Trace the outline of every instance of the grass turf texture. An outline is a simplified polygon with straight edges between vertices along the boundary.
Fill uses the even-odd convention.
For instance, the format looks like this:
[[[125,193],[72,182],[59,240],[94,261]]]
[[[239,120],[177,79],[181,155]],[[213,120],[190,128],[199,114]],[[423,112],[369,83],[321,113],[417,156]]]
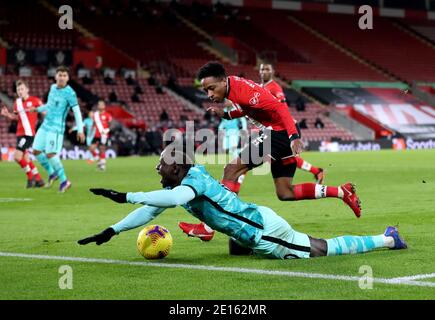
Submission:
[[[242,199],[271,207],[297,230],[318,237],[330,238],[341,235],[370,235],[383,233],[386,226],[399,223],[401,232],[411,248],[399,251],[382,250],[357,255],[286,261],[228,256],[227,236],[218,233],[211,242],[205,243],[185,236],[177,226],[179,221],[198,221],[180,207],[168,210],[150,223],[163,225],[170,230],[174,240],[174,245],[168,257],[158,262],[288,271],[357,276],[361,265],[371,265],[374,278],[390,278],[435,272],[434,250],[435,244],[435,150],[428,151],[329,153],[304,153],[305,159],[327,170],[326,185],[336,185],[349,181],[355,182],[363,207],[362,217],[358,220],[341,200],[332,199],[292,202],[281,202],[276,198],[271,176],[247,176],[240,195]],[[357,281],[330,280],[199,270],[87,263],[78,262],[0,257],[0,299],[435,299],[435,288],[374,283],[372,290],[360,290]],[[102,246],[95,245],[79,246],[76,240],[100,231],[121,219],[137,206],[127,204],[121,205],[93,195],[87,190],[91,187],[103,187],[123,191],[148,191],[160,188],[158,175],[154,169],[159,157],[109,159],[107,172],[98,172],[83,161],[64,161],[66,171],[73,185],[65,194],[57,193],[58,182],[49,190],[26,190],[24,175],[15,163],[0,162],[0,198],[32,198],[27,202],[0,202],[0,252],[6,252],[110,259],[132,261],[145,261],[136,251],[136,238],[141,228],[120,234]],[[70,265],[73,269],[73,290],[60,290],[58,284],[61,274],[57,271],[61,265]],[[298,169],[294,183],[313,182],[313,176]],[[221,179],[223,165],[207,165],[209,172],[216,178]]]

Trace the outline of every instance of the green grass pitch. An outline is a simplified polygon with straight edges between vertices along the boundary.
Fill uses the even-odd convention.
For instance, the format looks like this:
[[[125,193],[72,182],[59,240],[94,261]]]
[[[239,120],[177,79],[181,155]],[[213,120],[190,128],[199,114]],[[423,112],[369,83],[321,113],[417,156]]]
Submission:
[[[332,275],[360,277],[359,268],[364,265],[372,267],[374,279],[386,279],[435,273],[435,150],[422,151],[394,151],[339,153],[304,153],[304,159],[327,169],[326,185],[336,185],[349,181],[355,182],[363,207],[362,218],[356,219],[350,209],[337,199],[290,202],[280,202],[275,195],[271,176],[248,175],[241,190],[241,199],[270,207],[282,216],[297,230],[318,237],[330,238],[341,235],[366,235],[383,233],[386,226],[399,223],[401,233],[408,243],[410,249],[401,251],[381,250],[358,255],[284,261],[246,257],[228,256],[227,236],[219,234],[210,242],[206,243],[185,236],[177,226],[179,221],[197,221],[180,207],[167,210],[150,223],[163,225],[170,230],[175,242],[169,256],[157,263],[225,267],[231,267],[235,271],[225,271],[189,268],[171,268],[141,265],[128,265],[127,262],[147,262],[136,252],[136,239],[140,228],[123,233],[102,246],[93,245],[79,246],[76,240],[100,231],[121,219],[136,207],[128,204],[120,205],[103,198],[94,196],[87,190],[91,187],[104,187],[122,191],[148,191],[160,188],[158,175],[154,169],[159,157],[109,159],[107,172],[98,172],[84,161],[64,161],[66,172],[74,185],[66,194],[57,193],[58,182],[51,190],[26,190],[24,175],[15,163],[0,162],[0,252],[26,254],[120,260],[121,264],[0,256],[0,299],[435,299],[435,288],[406,283],[397,284],[374,282],[372,289],[361,289],[357,280],[347,281],[339,279],[309,278],[310,274]],[[60,269],[61,265],[69,265],[73,272],[73,289],[59,289]],[[239,268],[292,272],[303,272],[305,276],[293,276],[236,272]],[[298,170],[295,183],[314,181],[310,174]],[[223,165],[206,165],[214,177],[221,179]],[[416,281],[434,283],[434,275]]]

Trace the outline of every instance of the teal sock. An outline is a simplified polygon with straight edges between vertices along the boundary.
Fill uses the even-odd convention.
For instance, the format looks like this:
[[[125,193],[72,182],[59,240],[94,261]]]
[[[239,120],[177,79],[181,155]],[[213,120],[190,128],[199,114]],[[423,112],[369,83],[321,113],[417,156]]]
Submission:
[[[41,165],[48,173],[48,175],[52,175],[55,171],[53,167],[49,161],[47,157],[44,153],[41,153],[35,156]]]
[[[65,182],[67,179],[63,165],[59,157],[59,155],[52,156],[54,157],[49,158],[49,161],[60,180],[61,183]]]
[[[343,236],[330,239],[326,239],[328,248],[327,253],[328,256],[340,255],[350,254],[361,253],[374,250],[380,248],[387,247],[385,240],[386,236],[382,235],[376,236]]]

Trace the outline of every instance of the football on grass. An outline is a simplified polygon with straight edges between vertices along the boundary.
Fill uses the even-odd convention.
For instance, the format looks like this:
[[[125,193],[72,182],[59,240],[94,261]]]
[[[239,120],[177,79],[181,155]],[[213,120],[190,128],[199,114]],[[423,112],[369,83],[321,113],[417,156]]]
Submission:
[[[139,234],[137,240],[137,247],[140,254],[147,259],[159,259],[163,258],[168,255],[173,243],[172,237],[169,231],[165,228],[161,226],[157,225],[151,225],[144,228]]]

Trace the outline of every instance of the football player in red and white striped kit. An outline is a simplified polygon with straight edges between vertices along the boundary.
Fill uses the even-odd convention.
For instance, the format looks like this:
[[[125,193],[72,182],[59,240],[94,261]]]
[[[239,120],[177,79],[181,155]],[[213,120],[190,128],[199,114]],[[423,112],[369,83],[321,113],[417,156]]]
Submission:
[[[286,98],[284,92],[282,88],[273,78],[274,74],[274,70],[272,64],[268,63],[264,63],[260,65],[260,70],[259,70],[261,81],[261,85],[265,88],[277,98],[281,102],[287,107]],[[323,184],[325,173],[323,169],[314,166],[299,156],[295,156],[296,164],[298,168],[312,173],[316,179],[316,183]],[[300,131],[299,127],[298,129],[299,133]]]
[[[98,156],[99,158],[97,168],[103,171],[106,169],[106,148],[109,137],[110,129],[110,122],[112,121],[112,117],[110,113],[106,111],[106,106],[104,100],[98,100],[97,111],[95,112],[93,117],[95,130],[95,134],[91,145],[90,150],[94,159],[98,158],[96,150],[98,146],[99,153]]]
[[[18,121],[16,134],[17,140],[16,149],[14,155],[15,160],[25,172],[27,177],[27,188],[38,187],[36,188],[43,187],[45,184],[40,175],[37,168],[29,157],[29,149],[32,145],[35,133],[35,129],[38,119],[38,114],[33,112],[28,112],[29,109],[38,107],[42,105],[42,101],[37,97],[29,95],[29,88],[26,82],[19,80],[16,83],[16,92],[18,96],[14,103],[14,109],[12,114],[5,106],[1,109],[1,114],[9,119]]]

